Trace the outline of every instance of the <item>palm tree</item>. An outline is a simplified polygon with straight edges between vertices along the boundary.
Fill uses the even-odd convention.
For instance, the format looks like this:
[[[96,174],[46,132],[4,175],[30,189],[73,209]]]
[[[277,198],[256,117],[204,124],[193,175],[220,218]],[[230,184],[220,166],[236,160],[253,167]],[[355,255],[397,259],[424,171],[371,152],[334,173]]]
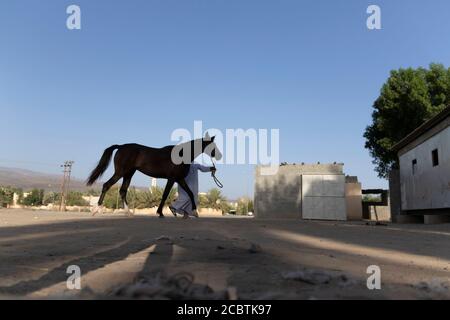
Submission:
[[[246,215],[250,212],[253,212],[253,200],[249,198],[245,197],[244,197],[238,200],[237,210],[237,213],[241,215]]]
[[[216,210],[221,210],[225,212],[229,210],[229,205],[227,200],[225,196],[223,196],[220,190],[216,188],[212,188],[214,189],[209,190],[205,196],[201,196],[200,199],[200,204],[202,207],[215,209]]]
[[[138,209],[149,208],[155,207],[159,205],[162,198],[163,190],[160,186],[150,187],[150,190],[143,191],[135,190],[134,188],[130,188],[127,197],[129,203],[133,207]],[[169,205],[175,200],[176,190],[174,187],[170,192],[165,204]]]

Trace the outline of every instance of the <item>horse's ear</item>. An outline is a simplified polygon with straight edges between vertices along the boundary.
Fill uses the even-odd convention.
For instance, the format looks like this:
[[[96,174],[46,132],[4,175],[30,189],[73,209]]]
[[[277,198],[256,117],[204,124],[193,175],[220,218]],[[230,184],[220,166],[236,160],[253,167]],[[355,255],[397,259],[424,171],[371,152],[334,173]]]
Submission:
[[[204,140],[207,141],[211,140],[211,139],[208,132],[206,132]]]
[[[213,136],[211,139],[211,140],[213,143],[216,136]]]

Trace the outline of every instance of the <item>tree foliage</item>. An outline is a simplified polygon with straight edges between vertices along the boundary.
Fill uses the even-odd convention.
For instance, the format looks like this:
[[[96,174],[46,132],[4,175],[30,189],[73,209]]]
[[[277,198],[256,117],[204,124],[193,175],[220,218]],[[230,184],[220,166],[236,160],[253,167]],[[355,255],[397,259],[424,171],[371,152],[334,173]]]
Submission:
[[[103,205],[107,208],[114,209],[123,207],[119,193],[119,187],[116,185],[109,189],[104,198]]]
[[[46,192],[43,199],[43,205],[56,204],[60,202],[60,194],[55,192]]]
[[[16,193],[20,195],[23,192],[20,190],[15,188],[9,187],[0,187],[0,207],[2,207],[6,205],[10,205],[14,203],[13,202],[14,193]]]
[[[44,190],[42,189],[33,189],[27,196],[22,199],[22,204],[28,206],[38,206],[43,205],[44,195]]]
[[[92,189],[89,189],[86,193],[87,196],[99,196],[101,195],[101,191],[100,190],[91,188]]]
[[[156,207],[160,204],[164,190],[164,189],[158,186],[156,186],[149,189],[145,191],[137,190],[133,188],[130,188],[127,195],[127,199],[130,207],[139,209]],[[165,205],[167,206],[171,205],[176,198],[176,189],[172,188],[166,200]]]
[[[429,69],[421,68],[416,69],[410,68],[391,71],[390,77],[382,87],[380,95],[373,104],[372,124],[366,128],[364,135],[366,139],[365,147],[369,150],[379,176],[387,179],[390,170],[397,165],[397,154],[390,149],[398,142],[419,126],[442,110],[450,104],[450,70],[439,64],[431,64]]]
[[[84,199],[83,198],[83,193],[75,191],[71,191],[67,194],[66,198],[65,203],[68,206],[87,206],[90,204]],[[59,193],[51,192],[47,192],[44,197],[43,202],[44,205],[53,204],[60,204],[61,200],[61,194]]]
[[[200,207],[205,208],[211,208],[216,210],[220,210],[223,212],[228,212],[230,208],[229,204],[225,196],[223,196],[223,195],[219,189],[215,188],[209,190],[206,194],[207,195],[200,195],[199,200]]]
[[[253,200],[245,197],[238,200],[237,206],[236,213],[240,215],[246,215],[250,212],[252,212],[254,211],[253,206]]]
[[[152,187],[148,190],[138,190],[132,187],[128,189],[127,198],[128,204],[130,208],[135,208],[139,209],[148,208],[159,206],[163,193],[164,189],[158,186]],[[114,186],[106,193],[104,201],[104,206],[108,208],[114,209],[119,208],[123,208],[123,204],[119,192],[118,194],[119,188],[118,186]],[[167,199],[165,203],[166,206],[170,205],[176,198],[176,189],[172,188]]]

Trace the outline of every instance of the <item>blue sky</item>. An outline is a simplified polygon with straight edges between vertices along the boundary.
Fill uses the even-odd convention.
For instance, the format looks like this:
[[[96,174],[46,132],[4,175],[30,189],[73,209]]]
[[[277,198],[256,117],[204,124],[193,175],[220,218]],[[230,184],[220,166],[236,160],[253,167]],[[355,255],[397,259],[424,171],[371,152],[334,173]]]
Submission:
[[[418,1],[407,0],[385,1],[217,0],[73,1],[5,1],[0,2],[0,133],[2,140],[0,151],[0,166],[19,167],[58,174],[58,165],[68,158],[75,161],[73,175],[85,179],[98,160],[103,149],[112,144],[134,142],[152,146],[169,145],[171,132],[178,127],[193,130],[193,120],[202,120],[205,128],[280,128],[280,160],[288,162],[344,162],[346,174],[357,175],[365,188],[387,187],[386,181],[378,179],[364,144],[363,131],[371,120],[371,107],[391,69],[425,66],[434,61],[450,66],[450,18],[450,2],[446,0]],[[220,165],[218,175],[225,185],[224,192],[230,198],[253,193],[253,170],[250,166]],[[82,14],[82,30],[71,31],[66,28],[66,7],[71,4],[80,5]],[[368,4],[378,4],[382,10],[382,30],[369,31],[366,26]],[[200,191],[214,186],[208,175],[202,175]],[[132,184],[146,185],[150,179],[136,174]]]

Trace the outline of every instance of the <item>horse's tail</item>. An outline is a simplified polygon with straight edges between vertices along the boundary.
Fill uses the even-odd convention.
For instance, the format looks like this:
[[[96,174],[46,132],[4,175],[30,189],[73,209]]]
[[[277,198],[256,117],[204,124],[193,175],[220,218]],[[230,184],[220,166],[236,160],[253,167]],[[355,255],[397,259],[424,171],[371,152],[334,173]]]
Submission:
[[[94,170],[91,173],[86,183],[88,185],[86,186],[91,186],[97,179],[101,177],[108,167],[112,157],[114,150],[119,148],[121,146],[117,145],[113,145],[106,149],[105,150],[98,164]]]

